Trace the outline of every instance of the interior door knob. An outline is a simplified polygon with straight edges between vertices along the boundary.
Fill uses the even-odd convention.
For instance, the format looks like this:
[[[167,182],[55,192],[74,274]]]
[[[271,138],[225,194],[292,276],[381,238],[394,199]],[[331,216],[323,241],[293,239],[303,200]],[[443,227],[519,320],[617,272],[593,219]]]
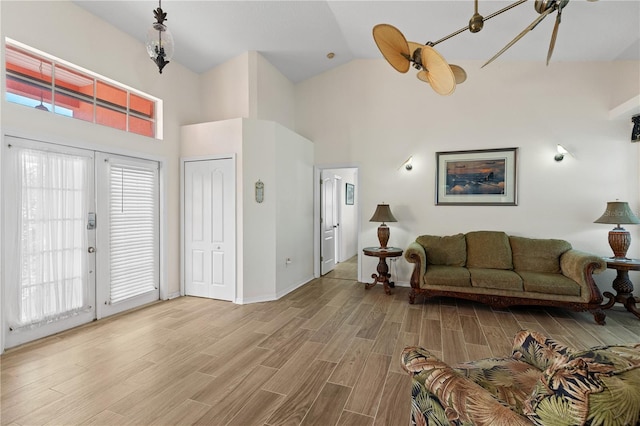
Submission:
[[[89,247],[88,250],[89,253],[93,253],[95,252],[95,248],[93,247]]]

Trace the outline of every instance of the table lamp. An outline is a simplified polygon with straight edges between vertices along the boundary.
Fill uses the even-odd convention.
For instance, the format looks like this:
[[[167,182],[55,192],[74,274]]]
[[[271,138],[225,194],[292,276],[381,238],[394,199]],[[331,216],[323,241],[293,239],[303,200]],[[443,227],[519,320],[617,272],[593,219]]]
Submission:
[[[383,204],[378,204],[376,209],[373,215],[370,220],[370,222],[382,222],[377,231],[378,235],[379,242],[382,249],[386,248],[390,233],[388,227],[384,222],[397,222],[396,218],[393,215],[388,204],[381,203]]]
[[[608,237],[609,244],[614,253],[614,258],[619,259],[626,259],[626,254],[631,242],[631,234],[619,225],[624,224],[640,224],[640,220],[632,211],[627,202],[622,202],[616,201],[614,202],[607,202],[605,213],[593,223],[598,223],[613,224],[617,225],[614,229],[609,232]]]

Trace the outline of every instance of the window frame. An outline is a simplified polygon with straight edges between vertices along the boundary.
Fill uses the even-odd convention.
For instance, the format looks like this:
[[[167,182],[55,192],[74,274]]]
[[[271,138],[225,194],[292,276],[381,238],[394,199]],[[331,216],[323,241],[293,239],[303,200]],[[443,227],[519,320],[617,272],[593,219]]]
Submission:
[[[5,36],[3,72],[6,81],[2,89],[4,93],[3,102],[12,102],[7,100],[7,89],[8,78],[6,51],[8,47],[23,51],[28,54],[51,64],[51,82],[48,86],[40,82],[38,84],[50,91],[51,103],[52,107],[50,112],[56,113],[56,108],[61,108],[55,103],[56,93],[63,96],[82,97],[84,102],[91,99],[93,111],[93,120],[89,121],[79,117],[71,117],[73,118],[116,129],[123,130],[119,127],[99,122],[96,113],[98,108],[108,108],[116,112],[126,114],[125,131],[129,133],[152,138],[163,141],[163,101],[156,97],[64,60]],[[87,96],[80,93],[70,93],[71,91],[63,86],[57,85],[55,76],[57,67],[64,68],[89,79],[93,81],[93,96]],[[100,83],[126,92],[126,105],[112,105],[109,101],[98,98],[97,88]],[[147,117],[143,112],[131,109],[131,100],[132,96],[148,101],[153,105],[153,117]],[[153,133],[152,137],[138,132],[131,131],[130,124],[132,118],[138,120],[145,120],[151,122]]]

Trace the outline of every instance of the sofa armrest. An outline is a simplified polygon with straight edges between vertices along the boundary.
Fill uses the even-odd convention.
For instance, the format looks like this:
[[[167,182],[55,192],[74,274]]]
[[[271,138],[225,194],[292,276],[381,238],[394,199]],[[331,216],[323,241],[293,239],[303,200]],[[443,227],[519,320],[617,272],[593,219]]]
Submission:
[[[426,252],[423,246],[414,241],[415,242],[410,243],[404,253],[405,259],[410,263],[414,263],[414,269],[410,279],[411,287],[420,289],[419,288],[426,270],[427,261],[426,256]]]
[[[570,249],[561,255],[560,260],[560,267],[563,275],[575,281],[582,287],[590,293],[590,302],[599,303],[603,300],[600,292],[593,279],[593,274],[597,274],[605,270],[607,265],[603,258],[584,252],[574,249]]]
[[[573,355],[573,351],[569,348],[552,339],[548,338],[539,332],[528,330],[521,330],[515,335],[513,345],[512,354],[512,358],[518,360],[522,361],[534,366],[542,372],[552,365],[561,362],[566,362],[568,358]]]
[[[476,383],[458,373],[448,365],[441,361],[424,349],[419,347],[406,347],[401,355],[402,367],[412,376],[414,392],[413,415],[419,414],[427,417],[428,413],[422,412],[415,406],[420,404],[415,397],[415,389],[421,387],[428,393],[427,398],[436,399],[439,405],[443,407],[449,422],[453,424],[474,425],[531,425],[530,421],[502,404],[489,392]],[[424,423],[429,424],[426,418]],[[420,424],[415,418],[416,424]]]

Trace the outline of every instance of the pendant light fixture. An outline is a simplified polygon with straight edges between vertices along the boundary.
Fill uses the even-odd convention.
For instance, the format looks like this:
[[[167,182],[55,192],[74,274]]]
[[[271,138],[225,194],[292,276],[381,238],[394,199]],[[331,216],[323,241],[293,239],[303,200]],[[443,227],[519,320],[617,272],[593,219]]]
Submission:
[[[159,7],[153,11],[156,21],[152,26],[147,33],[146,42],[146,48],[150,57],[158,67],[160,73],[162,73],[163,68],[169,63],[174,53],[174,43],[172,34],[169,31],[164,23],[166,20],[167,13],[162,10],[161,5],[161,0],[159,0]]]
[[[41,87],[40,92],[40,104],[35,106],[35,110],[36,109],[44,111],[49,111],[47,107],[43,104],[43,91]],[[40,74],[40,80],[43,81],[43,69],[42,71],[43,65],[41,60],[39,68]]]

